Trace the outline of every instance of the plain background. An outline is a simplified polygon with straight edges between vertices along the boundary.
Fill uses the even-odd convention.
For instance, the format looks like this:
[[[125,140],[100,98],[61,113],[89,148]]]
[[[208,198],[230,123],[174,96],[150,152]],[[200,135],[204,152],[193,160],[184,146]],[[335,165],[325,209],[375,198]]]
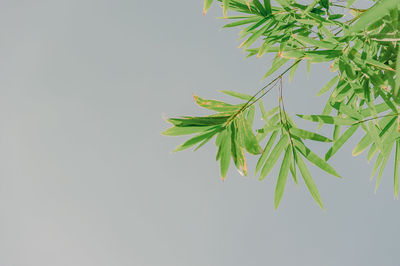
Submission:
[[[400,265],[398,240],[400,236],[400,202],[393,200],[393,160],[389,163],[378,192],[374,194],[374,183],[369,181],[372,165],[368,164],[364,155],[353,158],[350,151],[357,141],[357,136],[329,162],[345,177],[341,181],[313,167],[309,167],[322,196],[326,212],[321,211],[313,201],[302,181],[298,187],[290,180],[279,210],[273,211],[273,194],[277,170],[261,183],[251,172],[248,178],[242,177],[232,168],[225,183],[221,181],[215,158],[215,146],[211,143],[194,153],[189,151],[171,154],[172,149],[186,139],[161,136],[160,132],[168,127],[162,116],[209,114],[193,105],[192,93],[208,98],[231,100],[216,91],[225,89],[236,90],[251,94],[264,84],[261,78],[271,64],[271,58],[245,59],[245,54],[238,47],[238,30],[222,30],[221,10],[215,5],[206,16],[202,16],[202,1],[77,0],[59,1],[21,1],[0,1],[0,265],[5,266],[162,266],[253,266],[264,265],[333,266]],[[313,65],[309,80],[306,75],[305,66],[301,66],[292,83],[285,83],[284,91],[286,108],[292,115],[316,113],[322,111],[324,97],[316,98],[316,93],[332,75],[328,70],[329,65]],[[320,144],[312,146],[319,155],[325,153],[330,145]],[[267,106],[275,106],[276,100],[272,94],[265,102]],[[298,121],[306,127],[314,130],[316,125]],[[249,160],[250,169],[254,169],[255,157]],[[329,127],[321,131],[329,134]]]

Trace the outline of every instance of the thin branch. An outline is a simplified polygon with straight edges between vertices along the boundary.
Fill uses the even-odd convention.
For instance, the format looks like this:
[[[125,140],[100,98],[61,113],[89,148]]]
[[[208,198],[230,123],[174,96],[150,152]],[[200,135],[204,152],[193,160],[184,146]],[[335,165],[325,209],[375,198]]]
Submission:
[[[386,117],[397,116],[400,118],[400,114],[398,113],[394,113],[396,114],[389,114],[375,117],[366,119],[364,120],[358,121],[352,124],[353,125],[355,125],[366,122],[373,120],[382,118]]]

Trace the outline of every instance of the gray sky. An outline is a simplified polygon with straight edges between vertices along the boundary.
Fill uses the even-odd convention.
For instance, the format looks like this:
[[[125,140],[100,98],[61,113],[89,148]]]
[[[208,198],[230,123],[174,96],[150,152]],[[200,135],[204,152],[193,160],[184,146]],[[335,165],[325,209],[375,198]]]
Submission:
[[[238,49],[237,30],[221,30],[220,10],[215,5],[206,17],[202,16],[202,1],[112,1],[92,0],[44,1],[0,1],[0,265],[15,266],[159,266],[256,266],[260,265],[289,266],[334,266],[399,265],[398,245],[400,214],[400,202],[393,200],[392,162],[385,173],[378,194],[373,194],[374,184],[369,181],[371,167],[364,156],[353,158],[350,152],[357,138],[331,160],[331,164],[343,175],[343,181],[328,175],[314,167],[310,167],[323,199],[327,212],[322,212],[312,199],[301,181],[298,187],[290,180],[278,212],[273,210],[273,194],[277,170],[261,183],[252,174],[244,179],[232,168],[226,182],[221,182],[215,158],[215,148],[211,143],[195,153],[188,151],[172,154],[171,150],[185,139],[160,136],[160,132],[169,126],[162,120],[162,114],[173,115],[207,114],[193,104],[192,93],[208,98],[230,99],[219,94],[216,90],[228,89],[251,93],[264,84],[261,79],[271,62],[270,58],[246,59],[242,50]],[[314,65],[309,80],[302,65],[292,84],[285,84],[285,103],[289,113],[320,113],[324,104],[315,95],[331,76],[326,65]],[[321,144],[311,146],[322,155],[330,146]],[[265,100],[267,106],[276,104],[276,97]],[[301,125],[312,129],[315,125],[299,121]],[[252,170],[256,161],[253,157],[249,163]]]

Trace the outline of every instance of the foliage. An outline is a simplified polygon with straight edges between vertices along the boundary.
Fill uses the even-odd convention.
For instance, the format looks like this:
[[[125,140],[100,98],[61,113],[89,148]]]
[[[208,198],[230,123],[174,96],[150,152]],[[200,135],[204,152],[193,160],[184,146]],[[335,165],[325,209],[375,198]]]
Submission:
[[[214,114],[201,117],[188,116],[167,119],[173,126],[162,133],[169,136],[196,135],[177,147],[176,151],[194,147],[199,148],[214,137],[218,151],[216,158],[220,164],[221,177],[225,179],[231,160],[242,175],[247,175],[245,152],[259,156],[255,171],[261,181],[266,178],[280,158],[283,157],[276,183],[275,198],[275,209],[279,205],[285,189],[289,172],[297,185],[300,174],[315,201],[323,208],[321,197],[306,165],[304,159],[332,175],[340,178],[339,174],[326,162],[360,129],[364,134],[352,152],[354,157],[366,151],[368,162],[375,158],[372,177],[377,173],[376,187],[377,189],[392,152],[395,152],[394,171],[394,195],[397,199],[399,194],[400,136],[400,45],[399,19],[400,0],[383,0],[372,2],[369,9],[361,9],[353,6],[355,0],[350,0],[342,5],[343,1],[315,0],[307,5],[299,3],[294,0],[276,0],[276,5],[270,1],[222,0],[223,16],[230,21],[224,28],[241,27],[240,38],[244,40],[240,46],[251,56],[261,57],[268,53],[275,53],[275,58],[271,67],[263,78],[267,78],[277,72],[282,71],[274,79],[252,96],[232,91],[221,91],[226,94],[241,99],[244,103],[234,105],[219,101],[205,99],[195,96],[194,100],[199,106],[212,110]],[[321,115],[297,115],[303,119],[332,126],[333,134],[331,138],[298,127],[285,110],[282,94],[282,80],[288,72],[292,78],[301,61],[309,63],[331,62],[330,70],[337,75],[318,92],[318,96],[330,92],[329,98]],[[305,144],[305,140],[328,142],[332,145],[323,158],[311,151]],[[279,95],[277,106],[269,110],[264,108],[261,98],[274,88],[278,89]],[[265,125],[254,131],[252,127],[257,103]],[[204,15],[214,1],[204,0]],[[350,13],[355,17],[345,21],[346,12]],[[240,14],[236,16],[227,16],[229,10]]]

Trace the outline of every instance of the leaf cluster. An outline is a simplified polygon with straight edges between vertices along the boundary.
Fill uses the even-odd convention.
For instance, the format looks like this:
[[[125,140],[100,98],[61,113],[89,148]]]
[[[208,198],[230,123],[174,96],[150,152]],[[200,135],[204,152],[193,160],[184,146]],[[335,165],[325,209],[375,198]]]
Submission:
[[[175,149],[177,151],[196,146],[196,150],[214,137],[217,148],[217,159],[220,163],[222,179],[226,177],[231,159],[240,173],[247,176],[246,153],[259,156],[255,171],[261,180],[265,179],[281,158],[280,170],[277,179],[275,193],[275,209],[279,205],[290,173],[295,183],[298,184],[297,169],[314,199],[323,209],[321,197],[306,165],[304,159],[334,176],[341,177],[327,162],[358,131],[363,131],[363,136],[351,153],[356,156],[366,151],[368,161],[375,160],[371,178],[377,175],[375,190],[377,189],[393,150],[395,159],[393,170],[394,194],[397,199],[399,195],[400,139],[400,17],[400,2],[392,0],[381,0],[371,4],[369,9],[354,8],[355,0],[350,0],[345,7],[336,1],[324,0],[315,0],[308,4],[303,4],[293,0],[276,0],[277,6],[269,0],[260,1],[234,0],[221,0],[224,18],[229,21],[224,28],[240,27],[239,38],[243,40],[240,46],[251,56],[261,57],[271,53],[276,55],[264,79],[278,72],[278,76],[252,96],[232,91],[222,92],[240,99],[244,102],[234,105],[214,100],[208,100],[195,96],[195,100],[198,105],[216,112],[210,116],[173,118],[167,120],[174,125],[163,133],[170,136],[197,134]],[[282,95],[282,78],[288,73],[291,80],[302,61],[308,66],[312,63],[330,62],[330,70],[336,74],[316,95],[321,95],[327,93],[331,94],[321,114],[305,115],[296,115],[303,119],[318,123],[319,127],[329,124],[332,128],[332,137],[328,137],[297,127],[293,120],[285,110]],[[326,142],[332,144],[322,159],[305,145],[306,141]],[[279,99],[276,107],[266,110],[261,100],[271,89],[279,89]],[[253,130],[253,124],[257,103],[265,125],[261,128]],[[213,0],[204,0],[204,15],[210,7]],[[352,19],[346,20],[346,12],[354,15]],[[228,16],[228,11],[232,11],[240,15]]]

